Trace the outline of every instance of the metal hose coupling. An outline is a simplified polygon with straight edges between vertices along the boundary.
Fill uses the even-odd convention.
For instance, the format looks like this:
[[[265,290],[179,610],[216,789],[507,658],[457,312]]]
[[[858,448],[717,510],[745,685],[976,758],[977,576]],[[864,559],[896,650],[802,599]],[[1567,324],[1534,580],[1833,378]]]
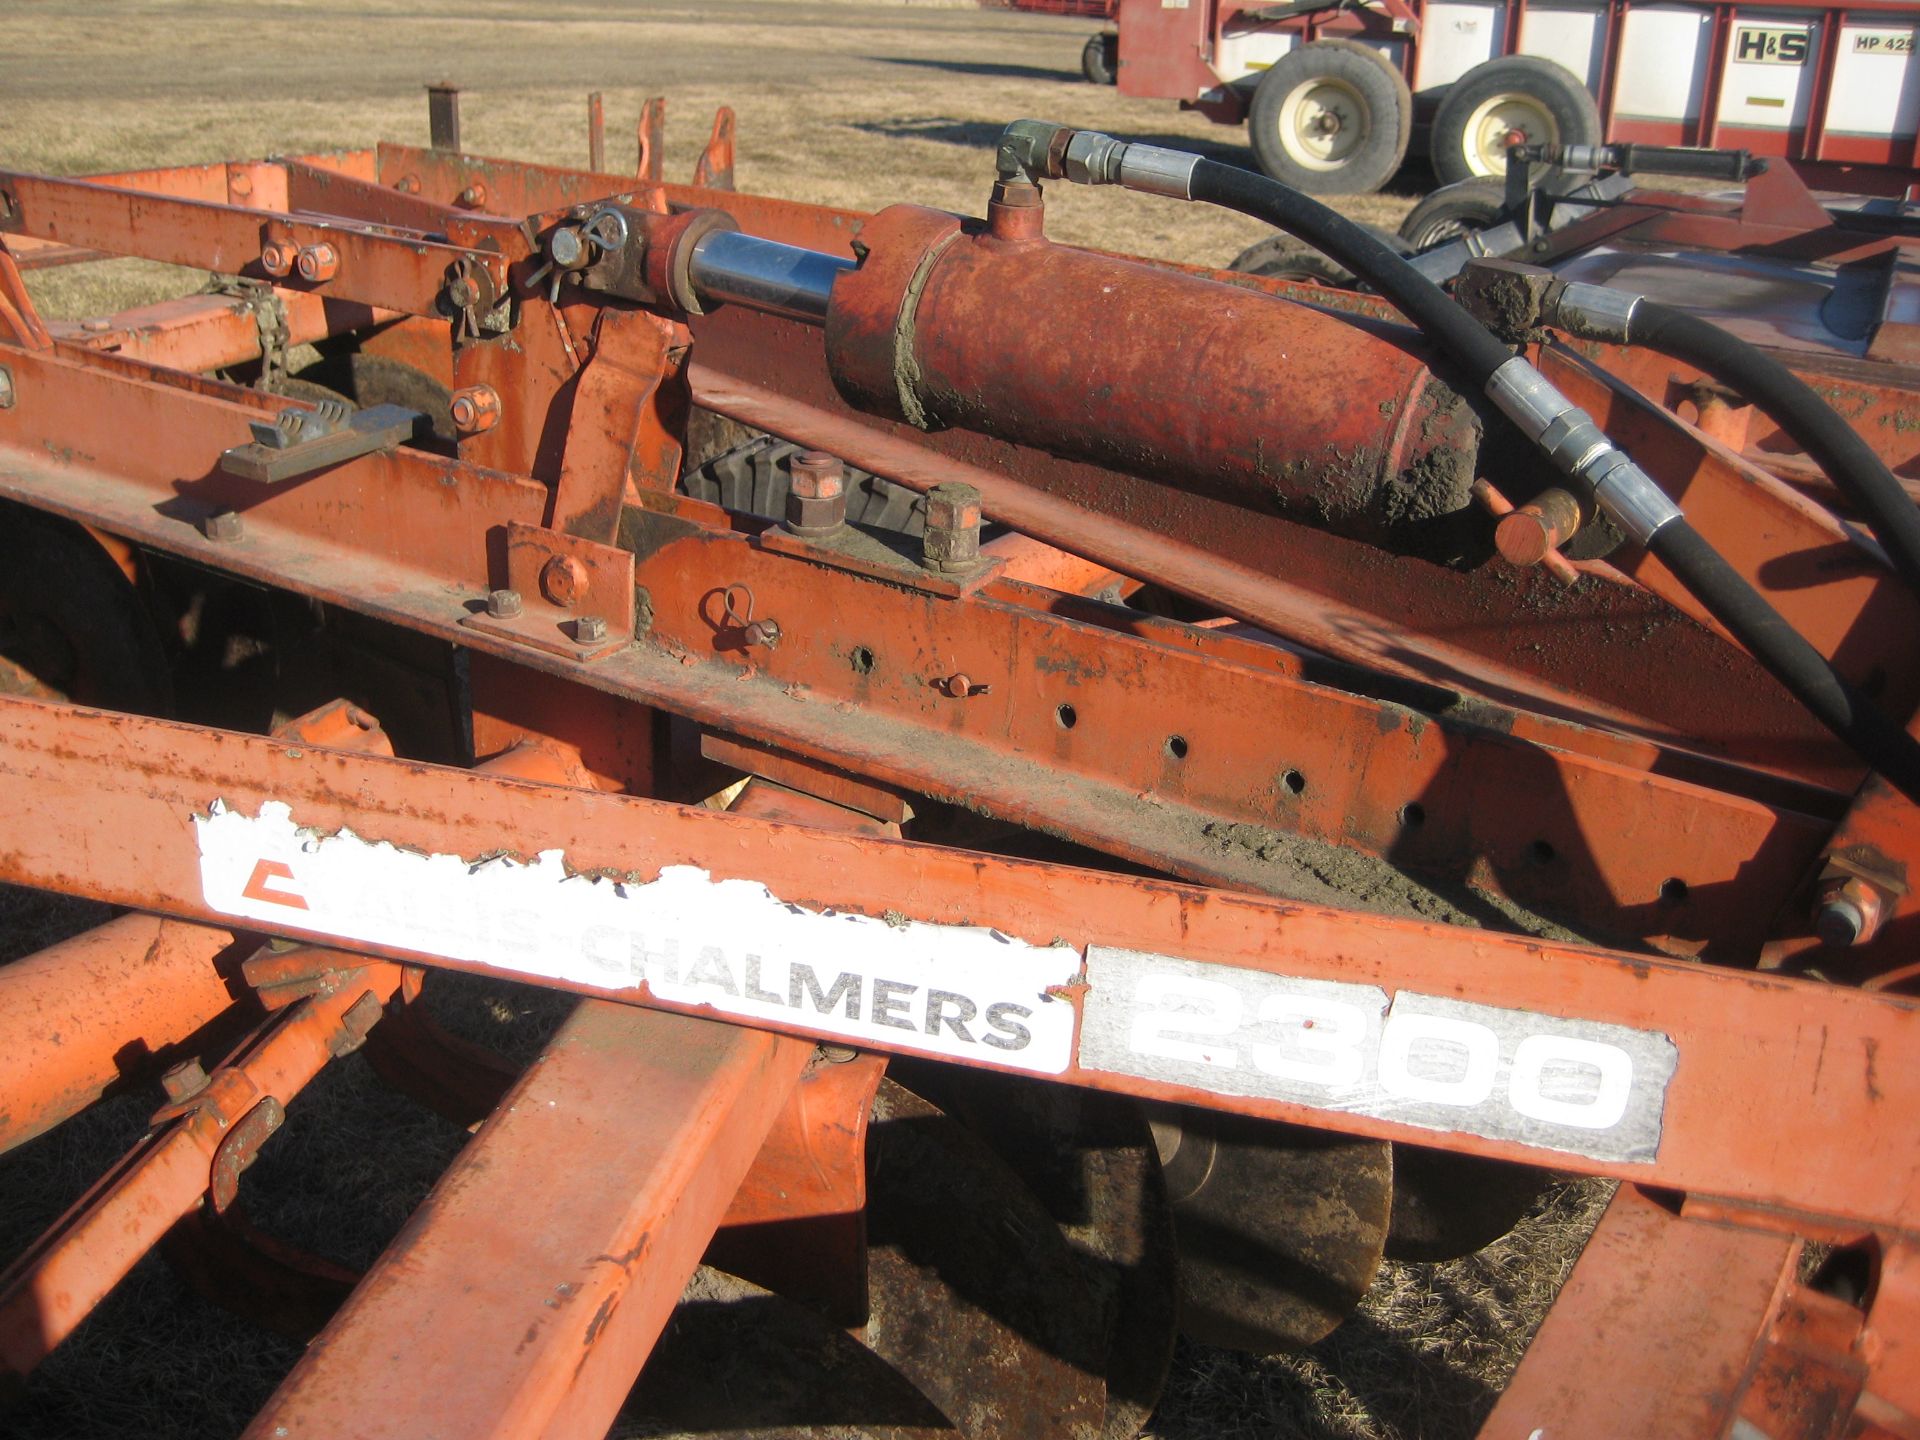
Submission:
[[[1043,121],[1021,120],[1008,125],[997,152],[998,173],[1003,180],[1065,179],[1072,183],[1090,185],[1115,184],[1135,191],[1191,201],[1191,178],[1201,156],[1161,147],[1125,142],[1104,134]]]
[[[1637,464],[1617,448],[1587,413],[1564,396],[1524,357],[1516,356],[1494,370],[1484,389],[1495,405],[1566,474],[1587,489],[1597,504],[1633,541],[1644,548],[1662,528],[1682,518],[1682,511]]]
[[[1619,344],[1632,344],[1631,321],[1642,297],[1631,292],[1582,282],[1566,282],[1549,288],[1542,302],[1540,318],[1542,323],[1581,338]]]

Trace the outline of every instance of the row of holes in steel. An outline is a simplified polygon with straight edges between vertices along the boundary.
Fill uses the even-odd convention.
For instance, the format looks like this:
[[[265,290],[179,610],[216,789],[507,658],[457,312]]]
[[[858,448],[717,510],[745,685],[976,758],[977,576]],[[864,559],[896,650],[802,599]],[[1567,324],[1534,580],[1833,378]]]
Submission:
[[[1659,896],[1662,902],[1672,905],[1684,903],[1689,897],[1688,885],[1679,877],[1668,877],[1660,886]],[[1537,839],[1528,846],[1528,856],[1535,864],[1546,865],[1558,858],[1556,848],[1546,839]],[[1425,822],[1425,808],[1417,802],[1409,802],[1399,811],[1399,819],[1406,829],[1416,829]],[[1189,752],[1189,743],[1182,735],[1170,735],[1165,744],[1165,753],[1174,760],[1184,760]],[[1299,770],[1289,769],[1282,775],[1282,782],[1290,793],[1297,796],[1305,792],[1307,780]],[[1061,728],[1071,730],[1078,724],[1077,710],[1068,702],[1056,706],[1056,719]],[[874,663],[872,651],[863,646],[853,651],[853,667],[861,673],[870,673]]]

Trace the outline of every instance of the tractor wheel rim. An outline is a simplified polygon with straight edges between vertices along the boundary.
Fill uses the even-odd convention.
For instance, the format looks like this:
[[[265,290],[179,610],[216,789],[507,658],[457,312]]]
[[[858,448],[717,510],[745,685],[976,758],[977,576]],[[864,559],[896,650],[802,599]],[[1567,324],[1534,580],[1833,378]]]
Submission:
[[[1360,92],[1346,82],[1329,77],[1319,77],[1302,83],[1286,96],[1278,121],[1279,138],[1288,155],[1305,168],[1322,172],[1337,170],[1348,164],[1367,138],[1371,128],[1367,104]]]
[[[1464,130],[1464,152],[1469,167],[1476,176],[1496,177],[1505,175],[1507,149],[1511,143],[1557,144],[1560,138],[1557,123],[1548,109],[1534,97],[1519,93],[1504,93],[1487,98],[1473,111]]]

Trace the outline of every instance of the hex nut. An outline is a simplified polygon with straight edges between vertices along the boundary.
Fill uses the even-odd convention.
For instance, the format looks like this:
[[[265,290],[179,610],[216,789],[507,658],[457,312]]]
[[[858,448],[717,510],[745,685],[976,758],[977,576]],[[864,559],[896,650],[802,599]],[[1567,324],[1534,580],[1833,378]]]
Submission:
[[[224,511],[206,516],[202,524],[203,533],[207,539],[222,543],[238,542],[245,532],[242,516],[236,511]]]
[[[934,487],[927,492],[926,525],[923,541],[923,563],[928,569],[949,573],[970,572],[979,565],[979,532],[982,520],[981,502],[977,488],[969,484],[949,482]]]
[[[585,595],[588,584],[588,576],[584,565],[576,558],[566,555],[554,555],[546,561],[540,573],[541,592],[550,603],[571,610]]]
[[[323,283],[335,277],[339,267],[339,256],[335,246],[322,242],[300,248],[296,261],[296,268],[300,279],[310,283]]]
[[[498,394],[491,386],[477,385],[461,388],[453,393],[450,404],[450,417],[456,429],[465,435],[483,433],[493,428],[501,415],[501,404]]]
[[[804,451],[794,455],[790,462],[791,492],[810,499],[830,498],[844,495],[845,466],[838,458],[821,451]]]
[[[270,277],[283,278],[292,274],[298,257],[298,249],[288,241],[270,241],[261,249],[260,266]]]
[[[508,619],[518,617],[524,610],[523,600],[519,591],[508,588],[490,590],[487,602],[487,612],[490,617],[498,619]]]
[[[608,625],[603,617],[596,615],[582,615],[573,622],[573,638],[576,644],[585,645],[597,644],[605,640],[608,634]]]

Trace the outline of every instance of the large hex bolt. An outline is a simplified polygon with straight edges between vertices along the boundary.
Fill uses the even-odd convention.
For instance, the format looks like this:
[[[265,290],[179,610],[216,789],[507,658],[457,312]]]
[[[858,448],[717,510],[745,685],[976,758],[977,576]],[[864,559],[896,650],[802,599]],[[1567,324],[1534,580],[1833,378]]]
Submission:
[[[804,451],[794,455],[790,462],[791,483],[785,511],[786,526],[792,533],[802,536],[825,536],[838,530],[844,525],[846,513],[845,467],[838,458],[820,451]]]
[[[1821,885],[1814,916],[1816,932],[1824,944],[1834,949],[1868,944],[1877,933],[1885,916],[1885,902],[1879,888],[1856,876],[1832,877]]]
[[[500,417],[501,403],[497,392],[489,385],[475,385],[461,388],[453,392],[450,403],[450,417],[455,428],[462,434],[478,434],[492,429]]]
[[[979,535],[982,518],[980,494],[975,486],[963,483],[950,482],[937,485],[927,492],[925,530],[923,540],[923,564],[927,569],[946,574],[962,574],[972,572],[980,564]]]
[[[332,279],[339,271],[339,255],[335,247],[325,241],[300,248],[297,255],[295,265],[299,278],[309,283],[323,283]]]
[[[271,277],[284,278],[293,273],[299,254],[298,248],[289,241],[270,241],[261,250],[260,263],[262,270]]]

